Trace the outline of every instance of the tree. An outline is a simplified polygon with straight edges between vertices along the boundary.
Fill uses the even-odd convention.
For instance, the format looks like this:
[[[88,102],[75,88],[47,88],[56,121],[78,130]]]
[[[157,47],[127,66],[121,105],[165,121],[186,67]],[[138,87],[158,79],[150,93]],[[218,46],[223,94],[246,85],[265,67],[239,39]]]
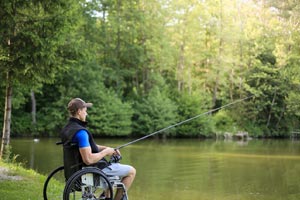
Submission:
[[[176,99],[178,107],[177,109],[178,121],[180,122],[191,118],[201,114],[210,110],[211,106],[211,99],[204,95],[200,95],[196,93],[192,94],[186,93],[181,92]],[[210,116],[206,115],[207,116],[200,117],[189,122],[176,127],[176,137],[197,137],[210,136],[212,132],[213,127]]]
[[[45,0],[32,0],[28,1],[16,0],[13,1],[5,0],[0,2],[0,16],[1,14],[0,24],[1,28],[0,33],[0,45],[1,53],[0,68],[1,76],[6,82],[6,92],[4,118],[2,140],[0,156],[2,157],[5,153],[5,149],[9,145],[10,139],[10,131],[13,91],[13,87],[20,86],[30,91],[30,88],[39,87],[41,83],[53,81],[56,74],[61,71],[65,70],[71,59],[67,57],[67,53],[70,49],[64,49],[67,45],[71,45],[72,40],[68,35],[75,27],[78,21],[76,16],[79,6],[78,1],[70,0],[61,0],[57,1]]]
[[[203,106],[219,107],[226,102],[254,94],[259,98],[236,105],[235,109],[210,117],[211,124],[203,119],[182,126],[172,133],[182,136],[205,134],[209,136],[215,122],[224,123],[223,117],[228,117],[224,129],[232,124],[242,127],[253,127],[272,136],[288,130],[290,125],[295,128],[300,126],[297,102],[299,90],[299,44],[300,40],[299,29],[299,3],[294,0],[285,1],[275,0],[219,0],[215,1],[179,0],[175,1],[159,0],[140,1],[136,0],[120,1],[98,0],[88,1],[80,0],[70,6],[59,5],[57,10],[50,12],[57,1],[22,1],[15,0],[1,2],[1,27],[0,64],[1,78],[6,79],[8,73],[13,87],[13,105],[14,119],[12,123],[12,129],[23,133],[27,128],[29,133],[32,127],[30,115],[30,92],[34,91],[37,111],[37,127],[39,132],[56,131],[61,124],[50,120],[54,118],[63,120],[66,116],[55,111],[65,108],[66,101],[75,96],[80,96],[85,99],[101,103],[89,112],[97,111],[97,115],[90,115],[95,133],[110,135],[129,135],[132,127],[135,135],[151,131],[150,127],[159,128],[158,123],[151,124],[151,119],[157,119],[155,109],[177,108],[180,120],[188,118],[208,108]],[[75,19],[72,13],[76,3],[81,7]],[[75,32],[67,23],[71,21],[74,25],[81,23]],[[170,113],[164,110],[166,121],[173,122],[169,118]],[[9,82],[1,83],[1,87],[6,87]],[[65,70],[63,74],[56,76],[60,70]],[[130,120],[133,111],[132,104],[134,108],[134,117]],[[135,123],[137,119],[146,123]],[[39,2],[36,7],[32,2]],[[169,106],[160,107],[164,103]],[[0,92],[5,97],[4,90]],[[125,127],[121,132],[119,127]],[[88,87],[85,80],[89,80]],[[79,70],[84,70],[84,75]],[[65,37],[67,30],[69,35]],[[22,23],[29,21],[33,23]]]
[[[153,74],[150,78],[154,81],[156,86],[152,87],[152,88],[148,94],[144,96],[142,96],[137,100],[133,106],[135,111],[133,117],[133,133],[136,134],[146,135],[159,130],[167,127],[175,123],[177,119],[177,113],[176,111],[177,107],[174,101],[168,97],[167,87],[163,85],[164,81],[160,75]],[[174,133],[174,129],[166,132],[168,134],[173,131]],[[165,133],[163,137],[167,137]]]
[[[279,70],[276,66],[276,59],[274,55],[269,52],[264,52],[257,57],[258,61],[254,68],[249,72],[248,81],[248,91],[254,94],[259,98],[255,100],[255,105],[250,109],[254,109],[256,113],[256,119],[253,120],[256,125],[260,126],[265,133],[265,136],[276,135],[280,135],[285,132],[282,130],[287,130],[286,122],[283,119],[283,117],[286,107],[284,99],[287,95],[288,88],[290,84],[287,80],[282,80],[282,78]]]
[[[123,102],[116,92],[111,89],[106,88],[103,83],[103,79],[99,71],[100,66],[87,59],[82,64],[69,70],[65,73],[58,75],[55,84],[43,84],[42,93],[38,93],[36,98],[39,100],[37,115],[38,114],[39,121],[37,125],[39,132],[46,133],[52,136],[59,136],[59,133],[65,122],[68,117],[66,106],[70,99],[77,97],[93,103],[93,107],[88,110],[88,121],[91,132],[96,136],[126,136],[131,133],[131,118],[133,112],[129,103]],[[47,107],[41,106],[48,103]]]

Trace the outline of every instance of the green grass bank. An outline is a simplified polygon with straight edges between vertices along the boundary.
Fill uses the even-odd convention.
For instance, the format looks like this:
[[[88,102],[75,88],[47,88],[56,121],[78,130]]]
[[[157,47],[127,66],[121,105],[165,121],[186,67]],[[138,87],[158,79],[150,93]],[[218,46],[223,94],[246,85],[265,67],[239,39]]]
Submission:
[[[21,165],[17,164],[7,164],[0,160],[0,194],[1,200],[43,200],[42,190],[43,192],[43,185],[46,178],[45,176],[41,175],[36,172],[32,170],[24,169]]]

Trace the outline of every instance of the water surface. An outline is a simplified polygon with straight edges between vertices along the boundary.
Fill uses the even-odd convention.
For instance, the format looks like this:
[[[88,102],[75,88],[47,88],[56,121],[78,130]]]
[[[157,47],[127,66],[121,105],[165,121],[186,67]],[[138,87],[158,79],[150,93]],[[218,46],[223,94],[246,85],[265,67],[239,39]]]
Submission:
[[[127,163],[133,165],[137,170],[137,177],[129,193],[131,200],[164,200],[168,199],[191,200],[286,200],[296,200],[300,199],[300,180],[299,176],[300,168],[300,142],[288,140],[252,140],[247,142],[231,141],[197,140],[196,139],[168,140],[164,141],[147,139],[129,146],[121,150],[123,157],[122,163]],[[12,139],[13,154],[19,154],[18,160],[26,163],[26,166],[35,170],[43,174],[47,174],[53,169],[62,164],[62,147],[54,145],[57,139],[40,139],[37,143],[31,139]],[[104,145],[115,147],[130,141],[128,140],[102,140],[98,139],[97,142]]]

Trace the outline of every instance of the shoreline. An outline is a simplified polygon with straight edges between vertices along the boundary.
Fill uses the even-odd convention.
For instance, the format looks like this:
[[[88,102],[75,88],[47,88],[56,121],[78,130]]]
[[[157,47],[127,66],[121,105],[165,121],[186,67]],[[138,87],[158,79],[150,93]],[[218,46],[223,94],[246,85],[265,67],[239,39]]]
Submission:
[[[5,163],[0,159],[0,192],[1,200],[32,200],[43,199],[43,194],[42,196],[44,182],[46,179],[46,177],[31,169],[27,169],[17,163]]]

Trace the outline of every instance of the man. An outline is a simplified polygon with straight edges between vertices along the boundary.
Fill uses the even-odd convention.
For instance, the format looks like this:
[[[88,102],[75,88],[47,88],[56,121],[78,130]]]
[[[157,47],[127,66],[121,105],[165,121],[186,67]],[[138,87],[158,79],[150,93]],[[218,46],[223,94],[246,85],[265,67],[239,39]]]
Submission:
[[[104,157],[107,156],[120,155],[119,151],[109,147],[97,145],[94,140],[92,135],[86,128],[87,124],[86,119],[87,115],[87,108],[91,107],[93,103],[87,103],[79,98],[73,98],[68,104],[68,109],[70,116],[69,120],[66,126],[62,129],[61,136],[64,147],[64,156],[65,176],[67,180],[75,171],[80,170],[83,166],[94,165],[99,166],[105,174],[109,175],[118,176],[120,177],[127,190],[129,189],[135,177],[136,171],[132,166],[115,163],[108,164]],[[124,191],[118,190],[115,197],[115,200],[121,200],[123,196]],[[104,166],[97,165],[97,163],[104,163]]]

